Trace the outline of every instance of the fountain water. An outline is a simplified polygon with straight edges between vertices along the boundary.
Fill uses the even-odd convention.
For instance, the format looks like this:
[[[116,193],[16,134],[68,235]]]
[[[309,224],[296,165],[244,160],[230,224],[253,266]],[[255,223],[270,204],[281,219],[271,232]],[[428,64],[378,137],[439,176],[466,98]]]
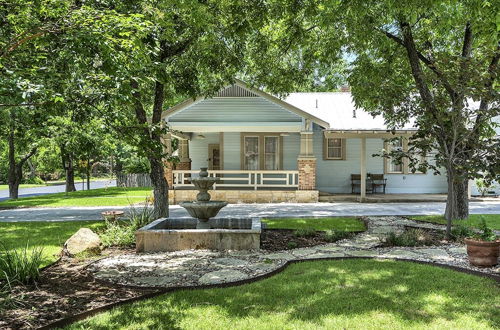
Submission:
[[[257,218],[214,218],[222,208],[228,204],[224,201],[210,201],[211,197],[208,192],[220,178],[208,177],[207,168],[202,168],[198,177],[191,180],[198,192],[195,202],[181,202],[180,205],[185,208],[193,218],[165,218],[156,220],[140,229],[136,233],[136,248],[137,252],[173,251],[191,249],[234,250],[251,250],[260,248],[261,220]]]
[[[197,229],[210,229],[209,219],[215,217],[222,208],[224,207],[229,203],[222,201],[210,201],[211,197],[208,192],[216,182],[220,181],[220,178],[212,177],[208,177],[207,168],[201,168],[199,174],[199,178],[194,178],[191,180],[194,186],[199,192],[196,197],[197,200],[192,202],[183,202],[179,203],[180,206],[186,209],[191,216],[198,219]]]

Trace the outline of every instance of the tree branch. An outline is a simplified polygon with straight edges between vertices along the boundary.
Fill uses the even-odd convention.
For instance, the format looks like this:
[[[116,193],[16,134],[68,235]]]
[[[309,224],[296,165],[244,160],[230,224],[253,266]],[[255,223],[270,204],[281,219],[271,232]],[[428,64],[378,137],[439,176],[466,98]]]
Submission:
[[[449,94],[453,99],[456,97],[456,93],[444,75],[436,66],[434,62],[425,56],[417,50],[415,45],[414,47],[416,55],[420,61],[422,61],[431,71],[435,73],[437,77],[438,77]],[[405,41],[397,36],[387,31],[379,29],[379,31],[383,33],[390,39],[394,41],[398,44],[406,48]],[[402,23],[407,25],[410,30],[411,30],[409,23]]]
[[[470,22],[467,22],[465,29],[464,36],[464,38],[462,50],[462,57],[465,58],[470,57],[472,50],[472,43],[473,37],[472,30]]]

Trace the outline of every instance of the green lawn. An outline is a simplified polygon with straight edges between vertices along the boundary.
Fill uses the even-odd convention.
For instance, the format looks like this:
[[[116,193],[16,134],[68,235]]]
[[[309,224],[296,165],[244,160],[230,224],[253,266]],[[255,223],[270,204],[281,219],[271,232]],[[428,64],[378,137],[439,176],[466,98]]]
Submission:
[[[0,208],[13,207],[54,207],[77,206],[121,206],[144,201],[152,192],[151,188],[130,188],[110,187],[83,191],[79,191],[68,193],[59,193],[40,196],[28,197],[20,198],[16,200],[7,200],[0,203]]]
[[[325,218],[285,218],[263,219],[263,222],[267,224],[267,228],[274,229],[296,229],[313,228],[318,231],[334,230],[351,231],[362,231],[366,230],[364,222],[355,217],[329,217]]]
[[[500,214],[483,214],[487,224],[491,228],[496,230],[500,230]],[[441,224],[446,224],[446,220],[443,216],[433,215],[431,216],[412,216],[409,218],[416,220],[429,222]],[[480,222],[480,215],[476,214],[472,214],[474,215],[470,215],[468,220],[457,220],[452,223],[456,224],[461,224],[472,227],[477,227]]]
[[[102,221],[69,221],[67,222],[0,222],[0,234],[1,242],[6,248],[11,249],[21,248],[29,244],[30,247],[35,246],[43,247],[44,257],[44,265],[50,264],[57,259],[56,255],[60,252],[61,248],[65,241],[81,227],[86,227],[95,230],[105,225]]]
[[[68,329],[484,329],[498,329],[500,325],[500,290],[493,280],[470,275],[432,266],[391,260],[352,260],[313,261],[294,264],[278,275],[253,283],[235,287],[198,290],[183,290],[140,302],[122,306],[71,325]]]

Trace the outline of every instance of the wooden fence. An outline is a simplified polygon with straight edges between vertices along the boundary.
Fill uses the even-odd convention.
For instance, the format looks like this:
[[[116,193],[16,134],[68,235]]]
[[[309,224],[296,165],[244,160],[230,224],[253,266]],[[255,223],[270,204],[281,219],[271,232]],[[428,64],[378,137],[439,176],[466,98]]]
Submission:
[[[117,186],[120,187],[152,187],[152,183],[149,174],[144,173],[130,174],[118,173],[117,176]]]

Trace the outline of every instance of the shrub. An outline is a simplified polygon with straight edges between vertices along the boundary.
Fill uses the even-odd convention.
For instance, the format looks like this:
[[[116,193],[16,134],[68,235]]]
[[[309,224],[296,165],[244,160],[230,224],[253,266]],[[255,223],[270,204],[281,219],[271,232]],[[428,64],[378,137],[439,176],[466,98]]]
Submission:
[[[299,237],[311,237],[316,235],[316,230],[313,228],[301,228],[303,229],[298,229],[293,232],[294,236]]]
[[[338,230],[329,230],[325,232],[324,238],[329,242],[334,242],[343,239],[348,238],[352,236],[352,233],[346,231]]]
[[[141,207],[134,207],[132,204],[130,207],[130,219],[131,225],[138,229],[150,223],[155,219],[153,214],[154,210],[149,199],[146,199],[144,205]]]
[[[454,240],[459,240],[467,237],[471,237],[474,233],[474,232],[471,228],[467,226],[462,224],[454,225],[451,231],[451,235]]]
[[[128,220],[122,221],[110,221],[106,220],[106,226],[104,230],[100,235],[103,245],[107,247],[112,246],[132,246],[135,242],[135,234],[136,229]]]
[[[386,246],[418,246],[429,245],[433,244],[433,239],[431,235],[427,231],[420,229],[409,229],[400,234],[394,233],[396,232],[391,232],[386,236],[385,243]]]
[[[41,178],[37,176],[33,176],[23,180],[23,183],[26,184],[43,184],[45,183]]]
[[[43,262],[43,248],[37,247],[29,248],[28,243],[24,248],[18,249],[9,249],[0,244],[0,282],[7,283],[8,285],[25,284],[30,284],[34,283],[39,279],[40,269]]]
[[[489,228],[483,215],[480,218],[481,223],[478,226],[479,231],[474,233],[472,236],[473,238],[484,241],[495,241],[497,238],[496,234],[495,234],[491,228]]]
[[[132,246],[135,242],[135,231],[140,228],[148,224],[154,220],[153,213],[153,209],[147,199],[143,207],[138,207],[130,206],[130,217],[128,220],[120,221],[112,221],[106,220],[105,222],[106,226],[103,232],[99,234],[104,246],[108,247],[111,246]]]
[[[298,243],[293,241],[291,241],[287,243],[287,247],[290,249],[294,249],[298,247]]]

